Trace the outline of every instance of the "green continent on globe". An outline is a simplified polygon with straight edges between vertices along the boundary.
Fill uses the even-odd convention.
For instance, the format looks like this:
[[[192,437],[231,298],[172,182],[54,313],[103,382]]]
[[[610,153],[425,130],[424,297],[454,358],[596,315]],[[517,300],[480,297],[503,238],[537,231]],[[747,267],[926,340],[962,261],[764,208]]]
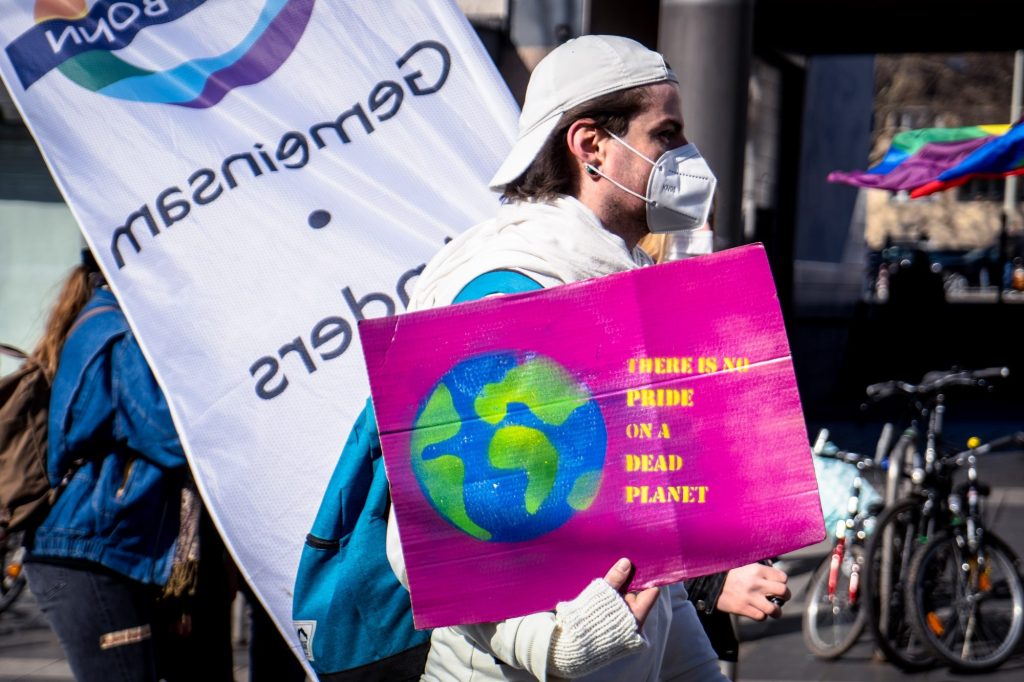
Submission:
[[[481,418],[491,424],[497,424],[505,418],[509,403],[520,403],[528,407],[537,418],[546,423],[558,426],[564,423],[576,409],[587,403],[589,396],[561,366],[545,358],[534,358],[509,370],[500,382],[485,385],[474,403],[474,409]]]
[[[509,426],[497,429],[488,448],[489,460],[494,467],[502,469],[521,469],[526,473],[528,481],[525,494],[525,508],[530,515],[535,514],[552,490],[558,470],[559,456],[557,450],[544,433],[538,430],[523,426]]]
[[[598,470],[585,473],[580,475],[575,482],[567,498],[567,501],[571,508],[577,511],[582,511],[588,509],[595,498],[600,487],[602,471]]]
[[[489,540],[492,534],[474,523],[467,513],[464,498],[465,465],[457,455],[447,454],[428,460],[422,458],[423,450],[432,444],[444,442],[457,434],[460,429],[460,420],[449,390],[442,382],[430,397],[412,433],[411,446],[413,467],[417,477],[422,481],[439,511],[457,527],[472,536],[484,540]]]

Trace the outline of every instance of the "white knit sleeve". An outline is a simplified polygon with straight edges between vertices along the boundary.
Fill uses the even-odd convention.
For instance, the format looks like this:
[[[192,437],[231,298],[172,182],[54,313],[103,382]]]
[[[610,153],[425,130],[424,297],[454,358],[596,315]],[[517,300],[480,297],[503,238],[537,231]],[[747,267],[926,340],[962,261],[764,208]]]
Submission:
[[[622,597],[603,579],[596,579],[577,597],[571,601],[559,603],[556,608],[555,624],[548,656],[548,670],[550,674],[561,677],[574,678],[587,674],[648,645],[647,641],[638,630],[636,620]]]

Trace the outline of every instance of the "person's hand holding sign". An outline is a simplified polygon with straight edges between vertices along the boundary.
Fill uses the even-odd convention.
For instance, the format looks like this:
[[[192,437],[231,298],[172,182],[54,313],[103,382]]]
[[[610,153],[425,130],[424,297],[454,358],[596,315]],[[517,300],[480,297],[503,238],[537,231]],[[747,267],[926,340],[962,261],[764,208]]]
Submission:
[[[727,576],[716,606],[720,611],[748,617],[756,621],[762,621],[767,617],[780,618],[782,614],[782,605],[791,598],[791,593],[786,584],[788,577],[786,573],[769,565],[757,563],[730,570]]]
[[[634,568],[629,560],[621,557],[608,572],[604,579],[611,587],[621,594],[637,622],[637,629],[641,630],[650,611],[658,597],[658,588],[654,587],[638,592],[628,592],[627,590],[634,573]]]
[[[641,630],[659,595],[658,587],[632,593],[627,590],[634,573],[634,567],[628,558],[620,558],[609,570],[603,580],[595,579],[573,600],[559,603],[556,609],[549,653],[548,671],[563,677],[574,678],[585,675],[615,660],[647,646],[647,641],[641,634]],[[623,609],[623,601],[628,610]]]

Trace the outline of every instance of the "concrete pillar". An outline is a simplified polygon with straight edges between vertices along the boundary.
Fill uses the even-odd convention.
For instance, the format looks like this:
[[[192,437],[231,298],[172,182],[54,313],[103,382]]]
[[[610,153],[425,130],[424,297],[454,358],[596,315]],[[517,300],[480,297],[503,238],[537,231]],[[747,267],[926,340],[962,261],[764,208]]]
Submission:
[[[743,184],[743,169],[747,122],[747,100],[752,48],[753,0],[661,0],[658,47],[680,78],[686,137],[699,148],[718,178],[717,203],[715,223],[716,234],[731,246],[744,243],[744,228],[741,212]]]

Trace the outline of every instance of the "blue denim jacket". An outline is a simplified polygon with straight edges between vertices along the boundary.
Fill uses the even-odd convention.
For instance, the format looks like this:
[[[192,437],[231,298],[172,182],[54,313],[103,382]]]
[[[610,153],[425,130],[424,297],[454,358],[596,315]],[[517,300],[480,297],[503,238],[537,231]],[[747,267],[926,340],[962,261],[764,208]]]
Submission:
[[[52,389],[49,418],[48,474],[55,486],[77,461],[83,460],[51,511],[29,541],[30,556],[35,559],[82,560],[96,563],[143,583],[164,584],[168,578],[179,527],[180,493],[187,469],[185,456],[173,425],[165,399],[112,293],[104,288],[97,291],[84,309],[113,305],[117,309],[96,313],[75,329],[63,347]]]

